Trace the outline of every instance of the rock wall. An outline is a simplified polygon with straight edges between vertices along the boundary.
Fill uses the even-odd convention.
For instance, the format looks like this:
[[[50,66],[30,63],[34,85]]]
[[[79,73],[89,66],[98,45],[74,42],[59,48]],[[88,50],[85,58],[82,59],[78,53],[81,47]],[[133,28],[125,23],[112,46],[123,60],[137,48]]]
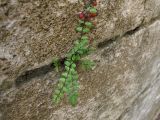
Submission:
[[[79,104],[73,108],[64,100],[59,106],[55,106],[52,102],[51,97],[55,85],[59,77],[50,64],[53,57],[56,56],[63,58],[72,45],[78,34],[74,31],[77,21],[76,13],[82,9],[77,0],[61,0],[57,1],[53,0],[0,0],[0,76],[0,119],[5,120],[91,120],[159,120],[160,106],[160,20],[160,0],[101,0],[97,7],[99,14],[95,20],[97,23],[97,31],[92,35],[96,40],[96,51],[88,57],[96,62],[96,66],[93,71],[85,72],[80,71],[80,89]]]

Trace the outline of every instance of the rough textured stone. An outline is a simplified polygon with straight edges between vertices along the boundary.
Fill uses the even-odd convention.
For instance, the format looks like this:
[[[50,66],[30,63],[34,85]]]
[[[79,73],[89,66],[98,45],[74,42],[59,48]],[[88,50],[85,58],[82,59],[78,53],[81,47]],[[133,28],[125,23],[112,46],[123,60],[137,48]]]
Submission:
[[[54,86],[59,77],[54,71],[50,65],[51,58],[56,56],[60,57],[64,57],[66,53],[72,46],[73,41],[77,38],[78,34],[74,30],[77,20],[76,13],[82,9],[77,0],[61,0],[57,1],[51,0],[0,0],[0,76],[0,119],[5,120],[78,120],[153,120],[159,120],[160,96],[160,29],[160,0],[101,0],[97,7],[99,11],[99,16],[94,20],[97,21],[97,31],[92,36],[97,39],[95,45],[96,43],[97,48],[96,52],[89,56],[90,59],[95,60],[97,64],[94,70],[87,73],[80,71],[80,89],[79,104],[74,108],[68,105],[65,99],[59,106],[52,105],[51,97]]]

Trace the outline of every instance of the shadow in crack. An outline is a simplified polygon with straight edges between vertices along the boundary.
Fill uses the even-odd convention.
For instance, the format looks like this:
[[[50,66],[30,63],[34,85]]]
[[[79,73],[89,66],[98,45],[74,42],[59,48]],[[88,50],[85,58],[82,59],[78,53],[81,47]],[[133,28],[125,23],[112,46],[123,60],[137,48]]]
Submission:
[[[18,87],[27,82],[31,81],[33,77],[34,78],[44,76],[46,74],[52,71],[54,71],[54,64],[53,63],[49,63],[49,64],[42,66],[38,68],[33,69],[26,71],[19,76],[15,79],[15,86]],[[60,61],[61,66],[65,65],[64,64],[64,62],[66,58],[61,58]]]
[[[53,71],[54,69],[54,68],[53,64],[50,64],[42,66],[41,67],[30,70],[27,71],[22,74],[16,78],[15,83],[16,87],[18,87],[22,85],[22,84],[27,82],[31,80],[33,78],[42,76],[48,73],[49,72]]]
[[[101,42],[96,46],[99,48],[103,48],[108,46],[114,42],[120,37],[118,36],[116,36],[110,39],[107,39],[102,42]]]

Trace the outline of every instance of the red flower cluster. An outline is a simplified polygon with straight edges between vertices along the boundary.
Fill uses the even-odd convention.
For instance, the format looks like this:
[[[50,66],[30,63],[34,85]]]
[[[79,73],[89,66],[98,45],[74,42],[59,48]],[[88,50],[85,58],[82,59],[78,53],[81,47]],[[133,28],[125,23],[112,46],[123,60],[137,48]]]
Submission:
[[[84,11],[79,13],[79,18],[82,20],[86,19],[84,18],[89,19],[97,16],[97,12],[96,8],[93,8],[97,5],[97,1],[95,0],[94,1],[92,0],[88,1],[90,0],[84,0],[85,5],[89,5],[87,9],[87,10]]]
[[[97,9],[94,7],[97,5],[97,1],[95,0],[83,0],[85,6],[83,12],[80,12],[78,15],[80,20],[80,24],[79,25],[76,29],[77,32],[81,32],[81,33],[85,34],[90,32],[92,28],[96,28],[94,26],[97,24],[89,21],[91,20],[91,19],[97,16]],[[89,39],[90,43],[92,43],[93,39],[89,38],[91,39]]]
[[[92,4],[93,6],[97,6],[97,1],[93,1]]]

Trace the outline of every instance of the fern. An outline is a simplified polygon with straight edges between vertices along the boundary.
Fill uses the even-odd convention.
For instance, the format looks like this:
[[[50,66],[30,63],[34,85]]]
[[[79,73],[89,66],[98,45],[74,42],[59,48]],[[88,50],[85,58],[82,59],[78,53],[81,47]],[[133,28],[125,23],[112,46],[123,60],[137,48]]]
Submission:
[[[59,72],[60,62],[61,61],[57,58],[54,58],[52,62],[55,68],[56,72]]]
[[[83,70],[87,70],[87,71],[92,69],[95,65],[96,64],[92,61],[87,59],[88,60],[82,60],[80,61],[81,65],[81,67]]]
[[[53,95],[53,102],[57,104],[62,100],[65,94],[67,95],[69,103],[73,106],[74,106],[77,104],[78,100],[78,92],[79,86],[78,79],[77,66],[77,62],[80,61],[81,58],[89,54],[92,50],[90,45],[89,38],[87,35],[94,27],[93,23],[88,20],[92,17],[96,17],[93,15],[97,14],[97,10],[94,7],[94,5],[95,1],[91,0],[87,2],[84,2],[85,6],[84,7],[84,11],[79,14],[79,17],[80,19],[77,26],[76,31],[82,34],[79,39],[74,42],[74,47],[67,53],[66,58],[64,63],[65,67],[64,72],[62,73],[60,78],[56,89]],[[87,70],[88,70],[94,66],[94,64],[92,61],[88,60],[81,62],[83,67]],[[57,60],[56,58],[53,62],[57,70],[58,70],[59,66],[58,58]]]

